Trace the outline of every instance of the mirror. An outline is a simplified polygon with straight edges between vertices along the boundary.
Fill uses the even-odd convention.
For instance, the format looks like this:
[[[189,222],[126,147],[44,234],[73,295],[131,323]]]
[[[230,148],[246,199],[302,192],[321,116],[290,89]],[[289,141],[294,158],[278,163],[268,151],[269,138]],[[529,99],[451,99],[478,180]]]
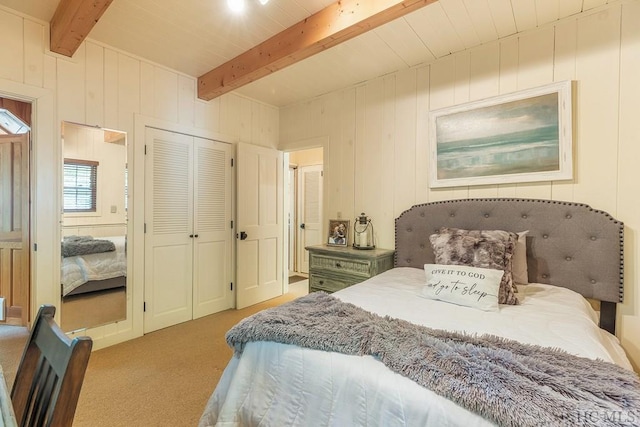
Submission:
[[[62,152],[64,157],[62,190],[63,198],[63,208],[61,226],[61,328],[67,332],[90,328],[123,320],[127,318],[127,175],[127,154],[126,133],[67,122],[62,122]]]

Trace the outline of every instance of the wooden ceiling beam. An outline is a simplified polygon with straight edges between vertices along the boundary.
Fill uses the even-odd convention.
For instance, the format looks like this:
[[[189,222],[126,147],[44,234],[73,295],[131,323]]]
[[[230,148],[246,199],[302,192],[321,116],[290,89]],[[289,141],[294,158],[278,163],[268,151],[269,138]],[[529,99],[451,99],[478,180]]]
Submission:
[[[72,56],[87,36],[109,6],[113,0],[61,0],[50,22],[50,50],[57,53],[70,57]]]
[[[403,1],[393,0],[342,0],[331,5],[279,33],[222,65],[206,73],[198,78],[198,98],[205,100],[210,100],[339,44],[437,1],[438,0],[407,0]]]

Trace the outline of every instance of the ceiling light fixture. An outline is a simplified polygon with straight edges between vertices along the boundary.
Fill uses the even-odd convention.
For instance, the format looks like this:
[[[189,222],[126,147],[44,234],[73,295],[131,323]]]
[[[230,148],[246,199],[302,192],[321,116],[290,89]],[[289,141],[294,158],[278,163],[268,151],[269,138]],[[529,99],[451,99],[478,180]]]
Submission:
[[[227,0],[227,4],[231,11],[235,13],[239,13],[243,12],[246,6],[244,0]]]
[[[22,134],[27,132],[31,129],[29,126],[13,114],[6,109],[0,108],[0,128],[4,129],[10,134]]]
[[[235,13],[239,13],[243,12],[246,8],[246,0],[227,0],[227,4],[231,11]],[[270,1],[268,0],[258,0],[258,1],[261,5],[265,5]]]

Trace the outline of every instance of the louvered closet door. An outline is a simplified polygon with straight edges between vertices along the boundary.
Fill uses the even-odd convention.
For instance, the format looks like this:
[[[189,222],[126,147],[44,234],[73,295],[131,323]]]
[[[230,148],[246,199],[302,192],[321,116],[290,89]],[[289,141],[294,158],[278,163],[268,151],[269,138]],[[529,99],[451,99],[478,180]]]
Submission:
[[[232,249],[231,244],[231,166],[231,145],[195,137],[194,142],[195,147],[194,224],[194,261],[193,294],[193,317],[197,318],[233,307],[233,296],[230,286]]]
[[[189,236],[193,233],[193,138],[189,136],[148,128],[146,132],[145,185],[145,299],[144,332],[149,332],[192,319],[193,238]]]
[[[299,202],[300,222],[304,224],[304,228],[299,228],[299,271],[307,274],[309,270],[309,257],[308,252],[304,247],[324,243],[324,239],[322,235],[322,203],[323,181],[323,169],[322,165],[314,165],[310,166],[301,166],[298,170],[298,186],[300,193]]]

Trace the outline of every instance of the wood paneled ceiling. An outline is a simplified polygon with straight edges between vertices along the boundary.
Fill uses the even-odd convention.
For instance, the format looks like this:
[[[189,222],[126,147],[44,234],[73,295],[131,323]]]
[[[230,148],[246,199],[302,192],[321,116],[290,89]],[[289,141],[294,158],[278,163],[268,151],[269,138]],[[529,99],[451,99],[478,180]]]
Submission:
[[[407,10],[408,14],[399,14],[391,21],[381,26],[372,25],[359,35],[334,47],[331,34],[318,39],[321,46],[331,47],[285,68],[271,64],[275,72],[265,76],[261,73],[251,75],[240,82],[253,81],[235,90],[240,93],[276,106],[283,106],[374,78],[392,72],[432,61],[450,54],[520,32],[529,30],[607,3],[607,0],[440,0],[435,2],[424,0],[399,1],[387,0],[343,0],[340,5],[346,8],[351,4],[375,5],[381,3],[423,4],[418,8]],[[333,4],[336,0],[271,0],[264,6],[256,0],[246,0],[248,7],[244,15],[234,15],[223,0],[99,0],[93,1],[61,0],[70,4],[91,3],[95,6],[87,16],[98,19],[87,37],[194,77],[201,77],[275,36]],[[50,23],[60,2],[53,0],[0,0],[1,5]],[[89,22],[85,18],[79,31],[83,32]],[[296,52],[286,52],[284,58],[294,57]],[[211,90],[205,98],[218,94]],[[107,7],[103,15],[101,6]],[[231,81],[227,72],[226,82]]]

